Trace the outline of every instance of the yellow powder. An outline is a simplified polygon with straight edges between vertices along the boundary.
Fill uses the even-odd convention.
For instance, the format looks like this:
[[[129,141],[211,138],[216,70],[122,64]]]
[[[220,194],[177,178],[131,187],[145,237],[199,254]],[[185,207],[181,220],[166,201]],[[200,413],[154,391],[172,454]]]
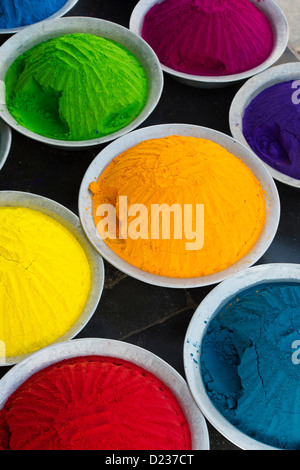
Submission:
[[[112,204],[122,221],[121,232],[123,240],[117,232],[117,239],[109,238],[105,241],[113,251],[132,265],[150,273],[169,277],[188,278],[209,275],[224,270],[245,256],[258,240],[265,223],[265,198],[260,184],[251,171],[239,158],[217,144],[207,140],[192,137],[170,136],[170,137],[145,141],[118,156],[105,170],[98,181],[90,184],[90,189],[93,193],[93,213],[96,227],[105,218],[97,215],[97,208],[102,204]],[[187,243],[191,240],[183,234],[182,239],[176,239],[173,230],[170,239],[152,239],[150,233],[150,229],[153,219],[149,220],[149,234],[148,239],[124,237],[122,229],[124,216],[119,214],[120,196],[127,196],[128,208],[134,204],[146,205],[150,219],[152,204],[180,205],[183,209],[185,204],[193,205],[192,220],[196,231],[196,205],[204,205],[204,246],[199,249],[187,249]],[[128,216],[128,227],[136,219]]]
[[[76,321],[84,308],[90,291],[91,275],[90,265],[83,249],[73,235],[64,227],[53,219],[37,211],[21,208],[0,207],[0,214],[0,340],[5,345],[6,357],[13,357],[30,353],[47,346],[60,338]]]

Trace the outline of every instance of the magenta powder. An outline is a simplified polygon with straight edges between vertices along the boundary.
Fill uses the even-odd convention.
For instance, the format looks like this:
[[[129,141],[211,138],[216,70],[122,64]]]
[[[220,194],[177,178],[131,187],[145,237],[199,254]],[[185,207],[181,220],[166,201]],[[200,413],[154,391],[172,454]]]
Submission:
[[[141,36],[147,41],[157,54],[162,64],[177,71],[195,75],[210,76],[220,76],[241,73],[259,66],[270,56],[274,45],[274,37],[271,25],[266,16],[249,0],[165,0],[151,7],[145,17]]]

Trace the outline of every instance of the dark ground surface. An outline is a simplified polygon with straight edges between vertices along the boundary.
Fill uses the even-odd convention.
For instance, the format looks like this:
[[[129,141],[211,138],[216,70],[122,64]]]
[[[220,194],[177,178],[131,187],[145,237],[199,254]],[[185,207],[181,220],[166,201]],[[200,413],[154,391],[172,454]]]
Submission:
[[[198,305],[214,286],[204,288],[180,290],[155,287],[135,280],[123,274],[105,262],[106,275],[104,292],[95,315],[78,337],[97,337],[121,340],[140,346],[156,354],[166,361],[184,376],[183,357],[184,337],[190,321]],[[13,131],[13,141],[10,155],[0,175],[0,190],[16,190],[34,193],[54,200],[64,205],[78,215],[77,209],[79,188],[83,177],[90,164],[103,147],[81,152],[66,152],[41,145]],[[165,76],[164,91],[160,102],[153,114],[144,122],[143,127],[167,123],[182,123],[206,126],[230,135],[228,115],[231,103],[241,84],[222,89],[204,90],[188,87],[177,82],[169,76]],[[276,183],[280,194],[282,213],[279,229],[274,242],[258,264],[285,262],[286,263],[300,263],[300,203],[299,190]],[[102,18],[128,27],[131,13],[137,1],[133,0],[81,0],[67,16],[89,16]],[[211,450],[238,450],[209,424]],[[283,61],[295,60],[287,51]],[[4,367],[0,372],[0,379],[9,369]],[[0,38],[1,45],[7,37]]]

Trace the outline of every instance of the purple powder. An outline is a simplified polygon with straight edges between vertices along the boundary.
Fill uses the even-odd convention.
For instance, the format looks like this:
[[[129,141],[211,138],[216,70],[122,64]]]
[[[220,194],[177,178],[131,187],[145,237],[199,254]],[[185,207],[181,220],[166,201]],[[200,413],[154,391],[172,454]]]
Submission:
[[[300,180],[300,80],[294,80],[274,85],[266,89],[255,98],[246,109],[243,121],[243,133],[245,138],[252,149],[264,162],[274,169],[284,174],[294,178]]]

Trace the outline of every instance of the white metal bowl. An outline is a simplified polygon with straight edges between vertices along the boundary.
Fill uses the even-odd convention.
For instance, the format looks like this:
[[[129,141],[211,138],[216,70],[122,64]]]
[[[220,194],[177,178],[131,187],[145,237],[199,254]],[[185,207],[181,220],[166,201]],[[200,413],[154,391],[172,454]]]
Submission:
[[[11,148],[12,136],[11,130],[9,126],[7,126],[0,118],[0,170],[1,170],[5,163],[8,157]]]
[[[204,88],[217,88],[227,86],[246,79],[265,70],[276,62],[282,55],[286,49],[289,37],[289,29],[287,20],[284,14],[277,4],[272,0],[249,0],[253,3],[266,15],[270,22],[274,33],[275,43],[272,53],[267,60],[255,68],[245,72],[237,74],[217,77],[200,76],[179,72],[166,66],[161,64],[162,70],[172,76],[180,82],[193,87]],[[161,3],[163,0],[140,0],[134,9],[131,16],[130,23],[130,29],[135,33],[141,36],[142,29],[146,13],[157,3]]]
[[[278,83],[293,80],[300,80],[300,62],[291,62],[293,63],[284,64],[273,67],[250,79],[242,86],[236,95],[231,105],[229,116],[230,129],[233,137],[249,148],[250,147],[243,133],[243,119],[246,109],[253,99],[264,90]],[[274,178],[275,179],[290,186],[300,188],[300,180],[288,176],[274,169],[265,162],[263,162],[266,167]]]
[[[182,124],[166,124],[140,129],[122,137],[105,148],[92,162],[85,175],[82,182],[79,195],[79,214],[84,231],[92,244],[96,249],[107,261],[118,269],[134,278],[153,285],[174,288],[188,288],[199,287],[217,283],[232,275],[244,270],[258,261],[267,250],[274,238],[277,231],[280,217],[280,201],[276,186],[271,176],[260,160],[252,151],[230,137],[214,130],[197,126]],[[247,255],[230,267],[218,273],[201,277],[180,279],[155,275],[139,269],[129,264],[112,251],[101,237],[95,226],[92,211],[92,195],[89,189],[89,184],[99,177],[112,160],[123,152],[145,140],[165,137],[171,135],[191,136],[206,139],[217,143],[239,158],[249,167],[260,182],[265,193],[266,211],[266,222],[262,233],[257,242]]]
[[[14,191],[0,191],[0,207],[23,207],[38,211],[52,218],[67,228],[80,244],[84,250],[90,265],[91,271],[91,286],[89,295],[85,306],[81,314],[78,319],[68,331],[54,343],[68,340],[76,336],[86,325],[93,315],[101,298],[104,286],[104,277],[105,277],[103,260],[90,244],[81,228],[80,222],[77,216],[66,208],[58,203],[44,197],[29,193]],[[1,358],[0,362],[0,366],[11,366],[21,361],[30,356],[30,353],[22,356]]]
[[[92,147],[109,142],[131,131],[143,123],[153,111],[159,102],[163,88],[163,76],[158,59],[153,51],[147,43],[128,29],[117,24],[96,18],[80,17],[68,17],[52,20],[48,20],[29,27],[7,40],[0,48],[0,86],[0,103],[4,103],[0,107],[0,117],[18,132],[34,140],[59,148],[77,150]],[[112,40],[124,46],[139,59],[147,74],[149,82],[149,91],[147,103],[138,117],[131,123],[119,131],[109,135],[95,139],[82,141],[67,141],[48,138],[35,133],[27,129],[18,123],[9,112],[5,103],[5,88],[4,83],[7,70],[16,59],[25,52],[41,42],[64,35],[75,33],[86,33]]]
[[[300,283],[300,265],[294,264],[279,264],[262,265],[250,268],[245,271],[226,280],[213,289],[203,301],[194,314],[187,330],[184,345],[184,364],[187,381],[193,396],[200,409],[209,422],[226,438],[235,445],[244,450],[274,450],[276,449],[257,441],[246,435],[230,423],[216,408],[207,394],[206,389],[201,376],[200,365],[200,360],[202,352],[202,341],[212,320],[221,308],[247,288],[268,282],[293,282]]]
[[[59,18],[63,16],[69,12],[78,2],[80,0],[66,0],[66,2],[64,6],[63,7],[48,18],[43,20],[43,21],[47,21],[47,20]],[[0,34],[12,34],[17,33],[23,30],[28,27],[29,27],[29,25],[27,26],[18,27],[6,29],[0,29]]]
[[[69,341],[56,345],[48,347],[34,354],[13,368],[4,376],[0,382],[0,409],[2,409],[8,399],[15,390],[31,376],[41,370],[49,366],[64,360],[76,357],[87,356],[104,356],[124,359],[137,365],[152,373],[166,385],[174,394],[182,408],[190,427],[192,438],[192,444],[193,450],[209,450],[210,445],[208,431],[206,422],[193,399],[186,382],[180,374],[168,364],[160,358],[148,351],[139,347],[124,342],[107,339],[87,338]]]

